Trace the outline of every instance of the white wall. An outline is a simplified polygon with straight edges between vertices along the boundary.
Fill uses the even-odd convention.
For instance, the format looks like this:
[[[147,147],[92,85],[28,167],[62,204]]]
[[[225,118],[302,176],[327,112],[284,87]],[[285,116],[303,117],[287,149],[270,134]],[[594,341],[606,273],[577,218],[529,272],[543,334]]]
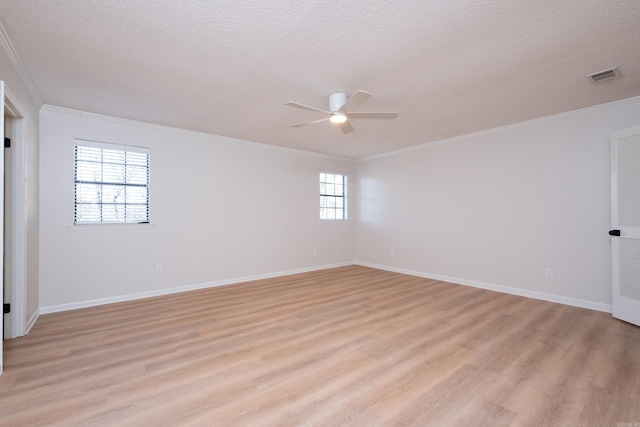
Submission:
[[[640,123],[640,98],[630,100],[484,132],[360,161],[358,165],[360,199],[356,236],[356,260],[361,263],[399,271],[570,303],[603,310],[609,309],[611,302],[611,271],[609,230],[610,220],[610,188],[609,137],[611,132]],[[554,268],[555,278],[544,277],[547,266]]]
[[[350,263],[353,259],[354,223],[325,223],[318,220],[318,175],[320,171],[337,171],[353,175],[354,165],[352,161],[216,136],[150,125],[45,106],[40,112],[41,156],[40,279],[40,304],[45,312],[103,302],[137,294],[160,293],[170,289],[237,280],[243,278],[317,268],[335,264]],[[88,231],[77,231],[73,226],[73,138],[150,147],[151,157],[150,212],[152,227],[113,229],[94,227]],[[156,274],[156,264],[164,264],[164,274]],[[358,193],[351,191],[353,201]]]
[[[49,107],[41,110],[40,300],[45,312],[179,288],[299,271],[353,262],[409,273],[599,309],[609,310],[611,302],[610,222],[609,133],[640,123],[640,99],[634,99],[546,118],[353,162],[319,155]],[[73,138],[148,146],[152,157],[151,218],[154,227],[104,231],[77,231],[71,226],[73,203]],[[351,222],[323,223],[317,220],[317,175],[320,170],[345,172],[350,175]],[[546,267],[554,268],[555,278],[544,277]],[[155,274],[156,264],[164,264],[164,274]]]
[[[39,262],[38,258],[39,236],[38,226],[39,202],[38,186],[39,182],[39,145],[38,110],[40,106],[40,101],[27,86],[28,77],[24,75],[24,71],[19,71],[17,57],[10,44],[3,28],[0,23],[0,80],[5,81],[5,88],[15,106],[19,107],[21,116],[14,123],[14,127],[20,127],[23,138],[19,141],[13,141],[12,154],[21,149],[20,155],[13,157],[22,161],[21,165],[14,164],[14,168],[22,169],[24,172],[20,186],[24,190],[21,195],[24,205],[22,209],[23,217],[11,219],[22,222],[23,226],[24,240],[23,252],[24,258],[24,271],[19,272],[24,278],[25,285],[24,318],[20,320],[20,324],[26,327],[32,326],[38,314],[39,302]],[[17,335],[25,334],[26,330],[18,331]],[[14,199],[13,203],[19,203]]]

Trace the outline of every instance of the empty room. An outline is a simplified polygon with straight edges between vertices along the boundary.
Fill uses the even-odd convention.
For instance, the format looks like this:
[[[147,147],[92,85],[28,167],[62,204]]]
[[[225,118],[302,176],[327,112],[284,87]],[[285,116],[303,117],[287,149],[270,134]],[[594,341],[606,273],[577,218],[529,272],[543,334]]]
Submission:
[[[640,82],[640,2],[633,0],[498,1],[225,1],[0,1],[0,92],[4,148],[2,340],[0,348],[0,426],[640,426]]]

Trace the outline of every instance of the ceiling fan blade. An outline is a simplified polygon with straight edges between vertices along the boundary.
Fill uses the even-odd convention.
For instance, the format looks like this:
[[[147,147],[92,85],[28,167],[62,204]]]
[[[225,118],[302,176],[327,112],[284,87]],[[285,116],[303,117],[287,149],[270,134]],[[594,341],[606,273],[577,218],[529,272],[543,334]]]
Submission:
[[[348,113],[348,117],[354,119],[394,119],[398,117],[398,113],[394,112],[354,112],[352,113]]]
[[[291,125],[289,126],[292,127],[299,127],[309,125],[326,121],[330,120],[330,118],[322,118],[324,119],[320,119],[312,121],[299,123]]]
[[[341,108],[337,112],[343,113],[347,113],[353,110],[373,96],[372,94],[365,91],[359,90],[351,96],[347,100]]]
[[[350,133],[354,131],[354,128],[348,120],[343,123],[339,124],[339,125],[341,129],[344,134]]]
[[[296,108],[312,111],[318,112],[322,113],[326,115],[331,115],[331,113],[327,111],[308,106],[294,102],[286,102],[285,105]]]

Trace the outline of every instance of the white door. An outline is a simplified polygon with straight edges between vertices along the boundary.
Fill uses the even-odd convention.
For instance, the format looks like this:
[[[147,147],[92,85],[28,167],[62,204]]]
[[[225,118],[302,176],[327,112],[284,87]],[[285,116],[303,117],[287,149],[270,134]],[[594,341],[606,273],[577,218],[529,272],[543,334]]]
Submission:
[[[5,100],[4,91],[4,82],[0,80],[0,135],[4,138],[4,104]],[[0,339],[0,376],[3,371],[3,344]],[[0,163],[4,169],[4,147],[0,151]],[[4,185],[0,185],[0,200],[4,200]],[[0,317],[0,331],[4,331],[4,325],[3,323],[4,315]],[[0,305],[4,306],[3,292],[0,292]],[[0,260],[3,260],[3,245],[0,245]],[[3,209],[0,209],[0,223],[3,223]],[[0,275],[0,289],[3,289],[3,275]],[[0,241],[3,240],[2,232],[2,227],[0,227]],[[0,176],[4,175],[3,170]],[[3,142],[2,147],[5,146]]]
[[[611,156],[612,214],[611,218],[612,252],[612,316],[640,326],[640,125],[611,134]]]
[[[12,177],[11,148],[4,148],[4,219],[3,230],[4,258],[3,262],[4,270],[3,280],[4,288],[4,303],[11,303],[11,311],[15,309],[12,299],[12,271],[11,271],[13,260],[11,259],[12,251],[12,245],[11,238],[12,234],[11,221],[12,206],[10,197],[12,193]],[[4,314],[4,323],[3,338],[6,339],[12,338],[11,312]],[[11,124],[10,116],[4,115],[4,138],[10,138]],[[8,109],[5,104],[5,115]]]

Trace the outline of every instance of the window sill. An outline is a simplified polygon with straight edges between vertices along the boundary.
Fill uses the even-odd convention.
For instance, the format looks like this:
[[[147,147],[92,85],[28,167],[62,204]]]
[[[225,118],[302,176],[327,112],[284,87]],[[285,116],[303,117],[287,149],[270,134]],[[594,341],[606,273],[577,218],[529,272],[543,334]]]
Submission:
[[[149,223],[134,223],[130,224],[89,224],[71,225],[67,227],[70,231],[96,231],[129,230],[133,230],[148,229],[153,228],[155,224]]]

